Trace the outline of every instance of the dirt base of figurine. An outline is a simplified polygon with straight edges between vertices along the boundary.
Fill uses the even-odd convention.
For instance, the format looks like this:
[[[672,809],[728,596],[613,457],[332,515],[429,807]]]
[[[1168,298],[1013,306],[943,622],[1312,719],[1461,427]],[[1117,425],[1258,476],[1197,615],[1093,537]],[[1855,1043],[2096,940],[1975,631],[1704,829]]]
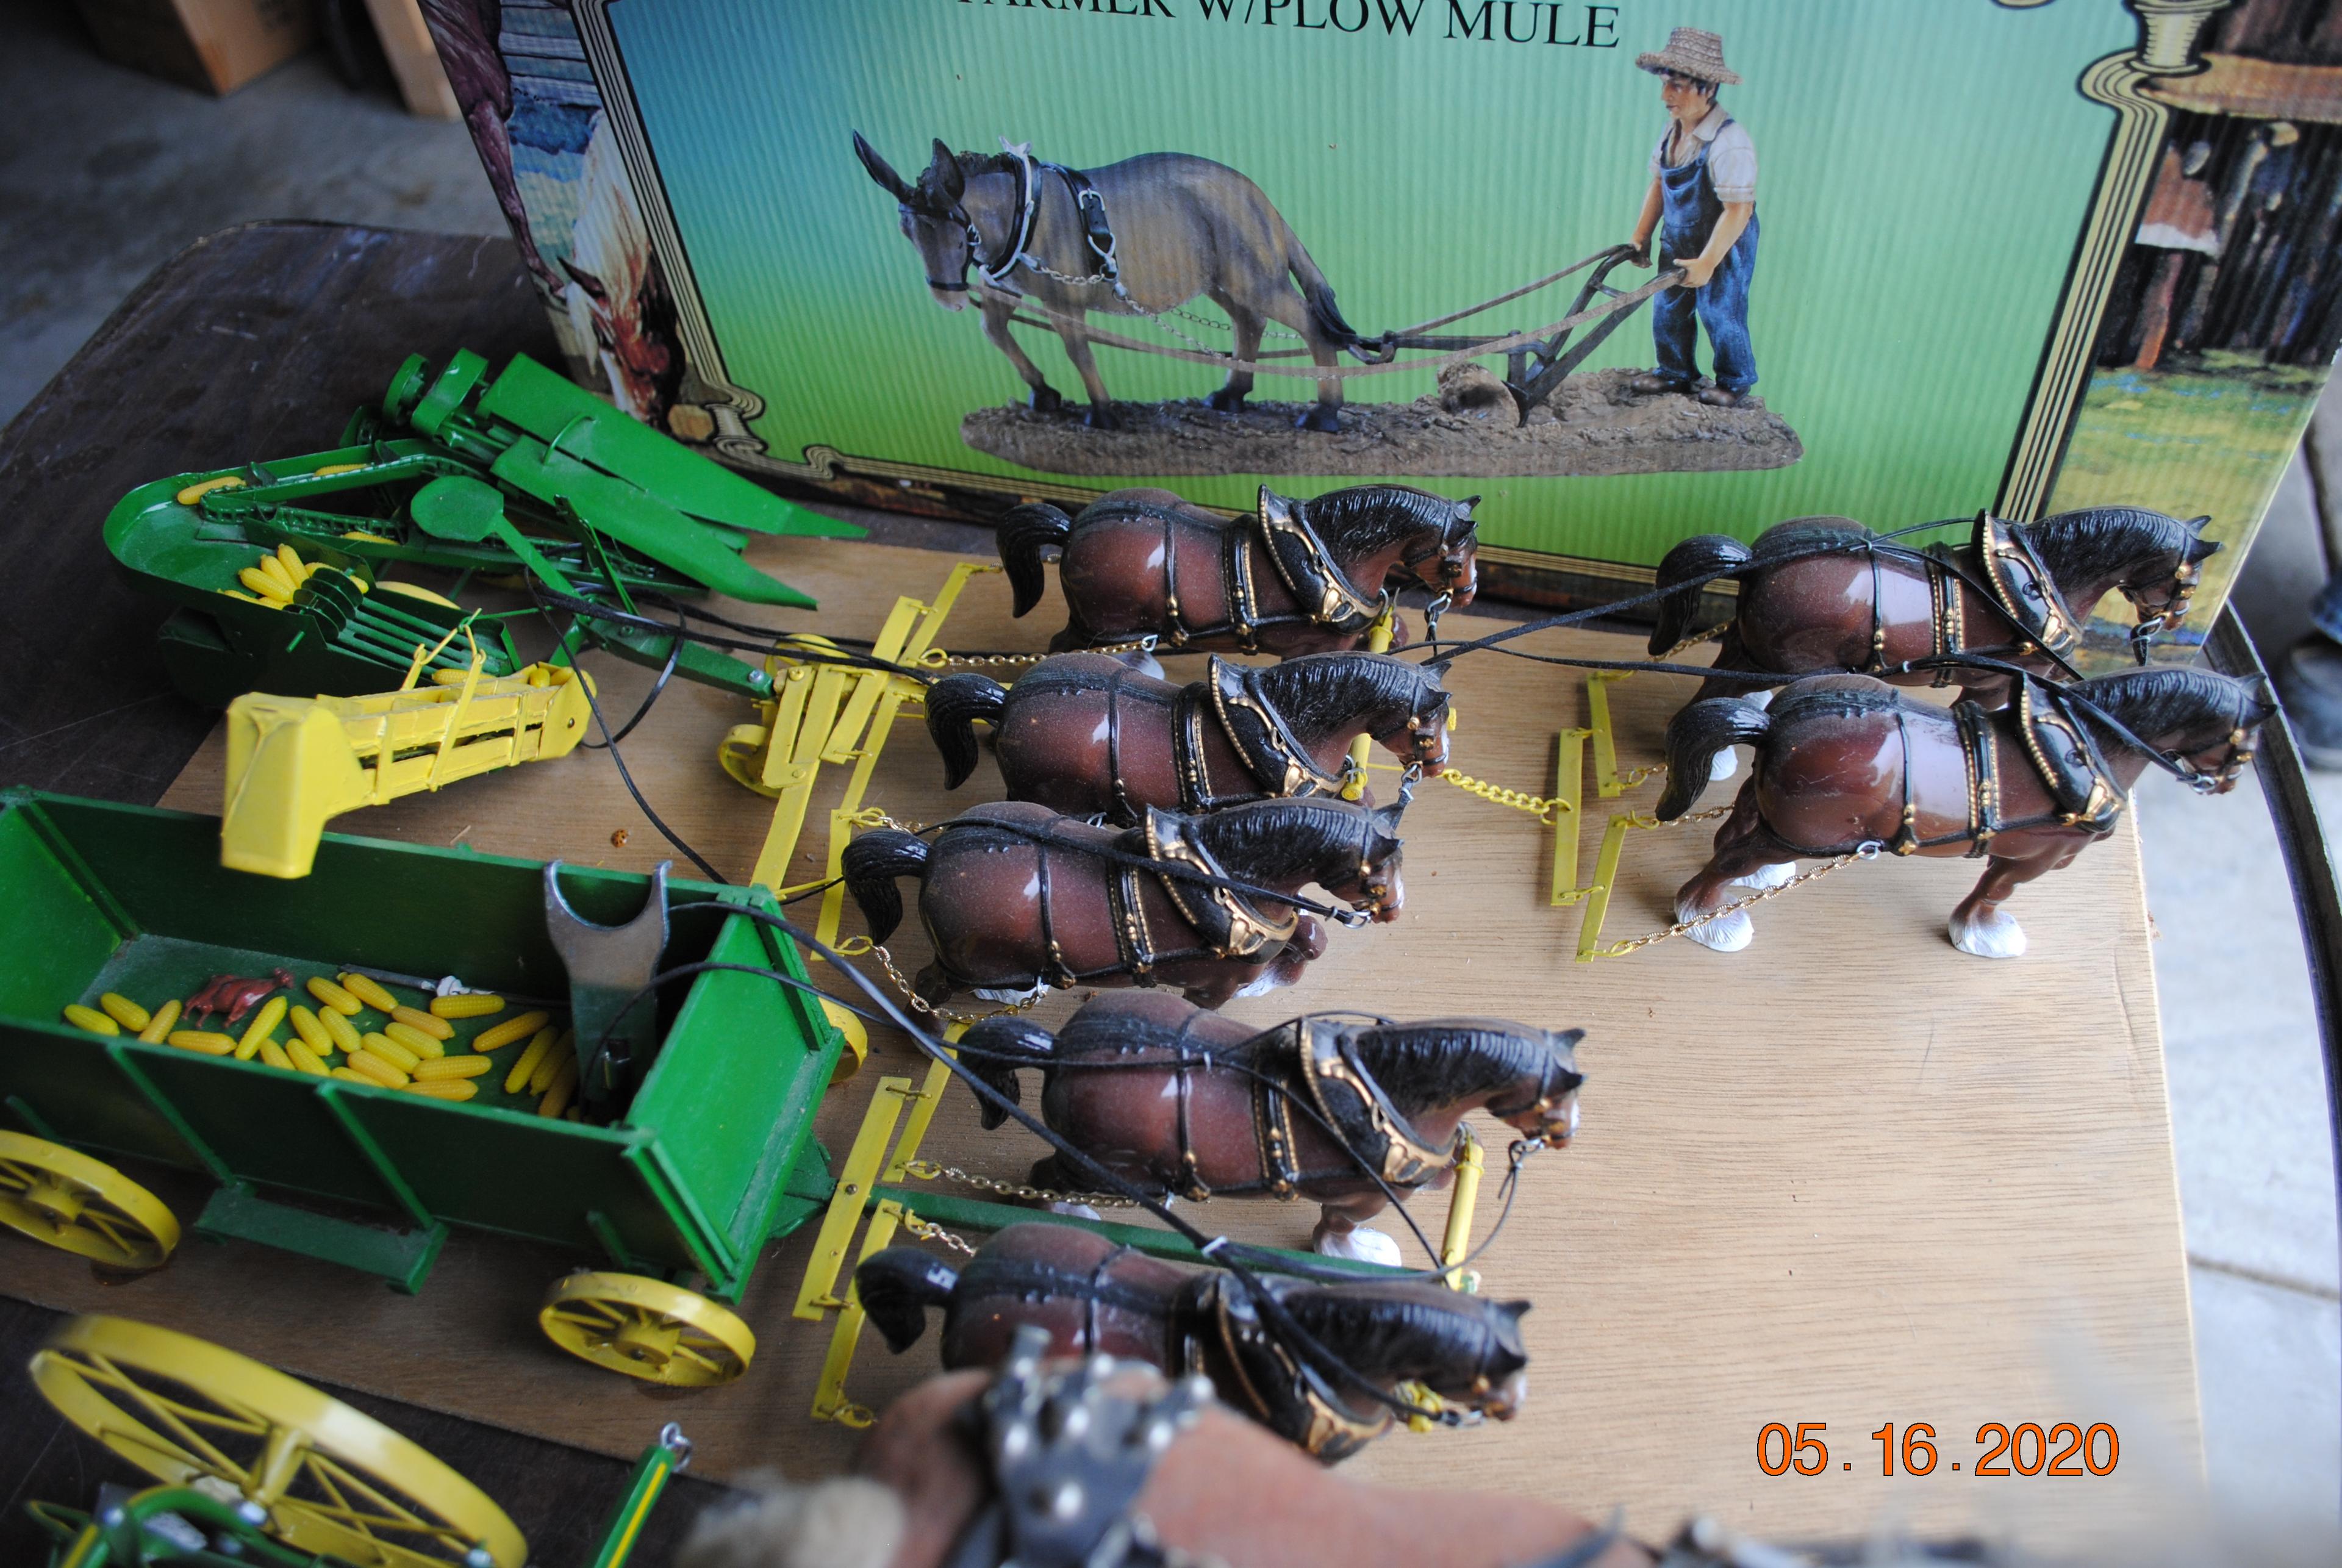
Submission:
[[[1237,414],[1222,413],[1196,399],[1114,405],[1121,428],[1103,431],[1084,424],[1087,405],[1075,403],[1046,414],[1020,405],[976,409],[962,420],[961,437],[969,447],[1037,472],[1076,475],[1287,474],[1380,476],[1606,475],[1763,470],[1786,466],[1804,454],[1798,435],[1758,397],[1732,409],[1709,406],[1686,394],[1633,395],[1624,389],[1636,372],[1620,368],[1576,376],[1520,424],[1512,399],[1494,379],[1402,404],[1353,404],[1343,408],[1337,433],[1296,430],[1294,421],[1310,406],[1299,402],[1255,402]]]

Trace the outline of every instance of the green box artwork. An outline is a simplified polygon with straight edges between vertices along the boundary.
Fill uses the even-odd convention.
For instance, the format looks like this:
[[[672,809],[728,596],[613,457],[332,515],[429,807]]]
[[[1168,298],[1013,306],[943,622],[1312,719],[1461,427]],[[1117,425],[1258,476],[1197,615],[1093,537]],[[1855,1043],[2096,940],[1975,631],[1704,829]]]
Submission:
[[[2175,654],[2202,637],[2300,434],[2342,334],[2342,35],[2310,0],[1960,0],[1889,6],[1856,0],[425,0],[454,86],[580,379],[736,466],[875,504],[986,519],[1014,504],[1148,484],[1233,512],[1265,482],[1301,494],[1374,477],[1475,495],[1492,587],[1546,601],[1617,597],[1690,534],[1754,534],[1797,515],[1847,514],[1882,531],[1991,511],[2016,521],[2112,502],[2209,518],[2216,555]],[[1710,110],[1676,110],[1686,83],[1722,83]]]

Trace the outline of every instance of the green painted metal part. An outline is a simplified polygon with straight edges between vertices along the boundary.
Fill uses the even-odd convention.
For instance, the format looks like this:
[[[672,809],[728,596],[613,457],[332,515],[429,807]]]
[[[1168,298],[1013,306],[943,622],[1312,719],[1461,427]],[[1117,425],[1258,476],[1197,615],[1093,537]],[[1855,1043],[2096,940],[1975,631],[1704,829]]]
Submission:
[[[1050,1216],[1028,1208],[957,1196],[930,1188],[879,1183],[871,1190],[869,1206],[892,1199],[930,1223],[996,1233],[1013,1224],[1041,1222],[1074,1224],[1150,1255],[1180,1262],[1202,1263],[1206,1262],[1194,1245],[1175,1232],[1155,1227]],[[1368,1277],[1383,1277],[1406,1271],[1375,1263],[1266,1247],[1316,1267]]]
[[[630,1478],[628,1489],[604,1522],[601,1543],[589,1568],[620,1568],[630,1560],[642,1528],[672,1475],[689,1459],[690,1444],[672,1423],[643,1452]]]
[[[98,1154],[148,1159],[211,1174],[225,1187],[197,1224],[420,1283],[432,1228],[463,1226],[553,1243],[595,1259],[622,1249],[641,1272],[702,1271],[709,1295],[736,1301],[766,1241],[803,1222],[826,1179],[811,1122],[844,1043],[805,992],[757,975],[719,971],[692,976],[664,997],[661,1053],[630,1102],[607,1126],[536,1117],[532,1097],[505,1095],[499,1072],[480,1078],[475,1101],[446,1102],[80,1031],[62,1022],[61,1008],[114,990],[151,1005],[190,995],[213,974],[289,970],[297,981],[359,965],[404,974],[459,974],[468,984],[516,995],[563,994],[567,976],[545,932],[540,863],[327,834],[310,878],[289,882],[245,876],[218,865],[217,819],[10,789],[0,798],[0,1105],[25,1107],[14,1120]],[[706,959],[806,974],[796,948],[726,907],[776,908],[763,891],[669,880],[669,967]],[[576,867],[565,874],[564,893],[585,918],[615,924],[641,909],[649,877]],[[383,1240],[385,1215],[408,1239]]]
[[[390,689],[403,677],[418,644],[435,644],[465,619],[464,613],[419,600],[361,592],[337,574],[319,573],[284,610],[238,598],[237,573],[282,543],[372,585],[400,563],[495,577],[530,574],[567,593],[597,588],[626,604],[631,593],[723,594],[756,604],[810,607],[813,600],[748,564],[740,554],[752,534],[857,537],[863,531],[782,500],[520,355],[491,380],[480,357],[459,352],[435,377],[417,356],[400,367],[381,405],[355,414],[338,449],[159,479],[124,496],[105,523],[106,546],[142,587],[178,606],[161,634],[173,682],[190,698],[218,706],[252,689],[296,695],[358,695]],[[676,664],[679,674],[756,698],[769,683],[742,662],[691,646]],[[664,666],[671,638],[588,620],[572,636],[636,661]],[[520,662],[495,616],[471,623],[488,653],[487,674],[508,674]],[[458,637],[430,662],[460,670],[470,649]],[[501,515],[475,515],[483,492],[502,500]],[[472,504],[449,508],[434,503],[468,492]]]

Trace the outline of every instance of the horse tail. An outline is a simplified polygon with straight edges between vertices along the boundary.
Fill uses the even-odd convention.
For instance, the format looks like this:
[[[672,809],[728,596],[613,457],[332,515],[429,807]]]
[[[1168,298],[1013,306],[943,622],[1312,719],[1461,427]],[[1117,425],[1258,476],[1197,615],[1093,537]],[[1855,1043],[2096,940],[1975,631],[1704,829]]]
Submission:
[[[946,764],[946,787],[954,790],[965,783],[976,768],[978,754],[974,722],[981,720],[997,728],[1006,712],[1007,688],[986,676],[969,672],[944,677],[927,687],[925,696],[927,729]]]
[[[870,1323],[878,1329],[892,1353],[901,1353],[923,1336],[929,1307],[947,1308],[959,1280],[958,1273],[941,1258],[914,1247],[894,1246],[882,1251],[859,1263],[854,1276],[857,1298]]]
[[[996,524],[997,547],[1013,591],[1013,614],[1024,616],[1038,603],[1044,591],[1043,552],[1053,545],[1062,549],[1071,534],[1072,520],[1062,509],[1046,503],[1025,503],[1007,511]]]
[[[1676,544],[1664,557],[1656,575],[1656,586],[1666,589],[1690,584],[1659,599],[1656,622],[1647,648],[1652,656],[1658,657],[1679,646],[1689,634],[1701,587],[1723,575],[1732,575],[1754,557],[1749,545],[1729,535],[1696,535]]]
[[[1736,744],[1761,744],[1770,728],[1767,710],[1742,698],[1724,697],[1701,700],[1686,705],[1672,718],[1665,736],[1668,782],[1655,812],[1659,821],[1671,821],[1689,811],[1710,779],[1712,761],[1718,753]]]
[[[907,876],[924,879],[929,860],[930,844],[914,834],[896,829],[879,829],[858,835],[846,846],[842,858],[842,874],[847,889],[864,915],[873,942],[881,944],[898,927],[904,912],[896,880]]]
[[[1299,287],[1315,329],[1339,347],[1354,349],[1363,341],[1361,335],[1342,316],[1332,286],[1287,224],[1276,215],[1284,244],[1286,264]]]
[[[995,1015],[971,1027],[959,1043],[971,1050],[963,1054],[962,1062],[977,1078],[1013,1104],[1021,1104],[1018,1071],[1021,1066],[1046,1067],[1054,1059],[1054,1037],[1046,1030],[1013,1016]],[[980,1124],[988,1130],[999,1127],[1006,1119],[1006,1112],[986,1102],[980,1105]]]

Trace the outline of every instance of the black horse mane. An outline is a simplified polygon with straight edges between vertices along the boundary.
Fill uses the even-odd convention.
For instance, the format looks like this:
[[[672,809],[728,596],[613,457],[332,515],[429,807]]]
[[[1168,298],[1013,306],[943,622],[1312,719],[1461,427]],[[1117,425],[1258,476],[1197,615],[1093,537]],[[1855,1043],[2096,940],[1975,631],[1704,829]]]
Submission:
[[[1420,1281],[1322,1284],[1271,1276],[1271,1286],[1282,1303],[1313,1337],[1338,1345],[1346,1362],[1369,1377],[1418,1377],[1436,1387],[1444,1377],[1462,1378],[1483,1374],[1500,1380],[1526,1364],[1528,1358],[1516,1322],[1526,1303],[1496,1301]]]
[[[1822,714],[1838,717],[1854,717],[1892,710],[1906,705],[1900,693],[1883,683],[1867,682],[1860,684],[1834,682],[1828,684],[1800,690],[1803,682],[1784,689],[1767,711],[1776,725],[1796,718]]]
[[[1378,811],[1350,803],[1315,798],[1269,800],[1236,805],[1187,820],[1192,835],[1235,874],[1239,866],[1256,878],[1283,874],[1316,865],[1329,848],[1341,847],[1363,856],[1374,837],[1383,837]]]
[[[1397,1110],[1409,1114],[1476,1094],[1497,1092],[1526,1078],[1542,1079],[1556,1055],[1542,1031],[1520,1031],[1477,1019],[1382,1025],[1359,1030],[1353,1038],[1361,1062]],[[1566,1068],[1547,1084],[1557,1094],[1583,1083],[1583,1074]]]
[[[2186,730],[2208,720],[2251,728],[2268,718],[2275,707],[2234,677],[2195,668],[2153,667],[2095,677],[2078,684],[2079,694],[2109,712],[2143,739]]]
[[[1406,485],[1368,484],[1334,491],[1301,503],[1307,523],[1330,547],[1337,544],[1365,554],[1426,528],[1436,531],[1445,542],[1448,526],[1456,517],[1458,502]]]
[[[1416,704],[1428,692],[1438,692],[1437,678],[1422,664],[1371,654],[1346,652],[1301,655],[1262,669],[1257,676],[1262,693],[1289,724],[1301,731],[1319,734],[1360,717],[1357,691],[1364,684],[1376,707],[1399,709],[1413,717],[1417,712]]]
[[[2054,578],[2066,587],[2115,577],[2126,568],[2167,559],[2175,569],[2181,561],[2210,554],[2216,546],[2200,541],[2192,529],[2179,520],[2143,507],[2106,506],[2060,514],[2021,527]]]

